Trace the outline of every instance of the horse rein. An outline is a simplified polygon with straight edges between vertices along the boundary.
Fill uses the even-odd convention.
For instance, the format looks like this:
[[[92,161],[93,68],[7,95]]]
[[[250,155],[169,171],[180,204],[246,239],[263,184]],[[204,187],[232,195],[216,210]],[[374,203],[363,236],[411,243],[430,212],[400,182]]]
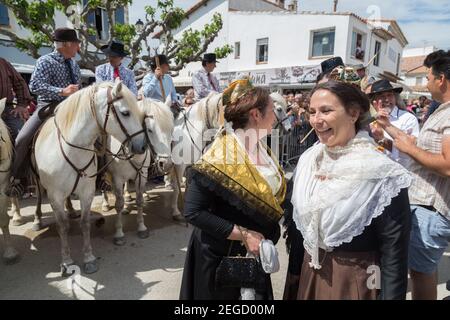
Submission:
[[[188,124],[189,124],[194,128],[195,128],[191,121],[187,118],[186,113],[188,113],[184,110],[182,111],[185,125],[190,139],[195,148],[203,154],[204,150],[211,142],[207,143],[203,149],[200,149],[195,142],[190,131]],[[211,124],[209,111],[208,104],[210,97],[207,97],[207,100],[205,101],[206,111],[206,121],[204,121],[206,124],[206,130],[215,129],[213,125]],[[216,106],[217,112],[217,119],[215,120],[219,121],[220,113],[220,106],[219,106],[221,99],[219,99]],[[198,131],[196,130],[198,134],[199,132]]]
[[[87,177],[92,178],[102,173],[110,164],[115,158],[119,158],[119,154],[124,148],[124,143],[131,140],[134,137],[146,131],[142,130],[130,135],[120,119],[113,103],[120,100],[124,97],[119,96],[112,99],[111,88],[107,88],[107,110],[103,126],[101,126],[95,111],[95,96],[97,91],[97,87],[94,87],[90,100],[90,109],[100,131],[103,136],[107,135],[106,129],[110,113],[112,112],[126,138],[122,143],[119,151],[115,154],[108,150],[107,151],[112,155],[112,159],[104,166],[94,174],[89,177],[85,172],[95,160],[97,152],[98,151],[87,148],[77,146],[67,141],[63,135],[56,121],[56,116],[54,116],[54,123],[57,130],[58,143],[63,156],[66,161],[74,170],[77,174],[77,177],[71,192],[72,194],[76,189],[81,177]],[[87,165],[80,169],[69,159],[63,148],[61,140],[66,144],[71,147],[82,150],[91,152],[94,154]],[[125,159],[121,160],[129,160],[133,157],[133,153],[125,156]]]

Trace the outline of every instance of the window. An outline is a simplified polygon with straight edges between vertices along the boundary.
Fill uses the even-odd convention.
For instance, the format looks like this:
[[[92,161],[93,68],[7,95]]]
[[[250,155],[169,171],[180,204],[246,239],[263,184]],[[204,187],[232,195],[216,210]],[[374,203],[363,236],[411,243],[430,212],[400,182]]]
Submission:
[[[109,20],[107,14],[105,10],[99,7],[93,10],[90,10],[87,16],[87,22],[89,27],[96,29],[96,35],[91,36],[91,40],[107,40],[109,37]],[[121,23],[122,17],[124,21],[124,13],[119,10],[116,10],[116,14],[115,18],[117,23]],[[83,4],[85,5],[87,4],[87,0],[83,0]]]
[[[235,55],[234,57],[235,59],[239,59],[240,57],[240,42],[235,42],[234,51]]]
[[[1,4],[0,5],[0,25],[6,25],[8,26],[10,24],[9,19],[8,9],[5,5]]]
[[[397,62],[396,73],[397,77],[399,75],[401,60],[401,56],[399,53],[397,56]]]
[[[364,60],[365,50],[365,35],[359,32],[353,31],[352,42],[351,56],[356,59],[362,60],[363,61]]]
[[[376,57],[373,62],[374,66],[379,66],[381,50],[381,43],[379,41],[375,41],[375,48],[374,55],[376,55]]]
[[[393,48],[389,47],[388,54],[389,59],[394,63],[396,63],[397,55],[397,54]]]
[[[256,62],[259,63],[267,63],[268,61],[268,38],[264,38],[262,39],[258,39],[257,42]]]
[[[333,29],[324,30],[320,31],[314,31],[313,34],[312,52],[311,56],[316,57],[334,55],[335,30]]]
[[[117,8],[115,12],[115,23],[118,24],[125,24],[125,16],[124,7],[119,7],[121,8]]]

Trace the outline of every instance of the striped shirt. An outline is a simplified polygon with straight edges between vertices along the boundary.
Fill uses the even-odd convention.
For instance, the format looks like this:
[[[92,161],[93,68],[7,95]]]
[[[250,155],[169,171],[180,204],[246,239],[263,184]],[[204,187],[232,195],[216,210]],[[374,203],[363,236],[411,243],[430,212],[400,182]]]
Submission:
[[[25,81],[22,77],[14,68],[9,62],[2,58],[0,58],[0,99],[7,98],[7,103],[12,103],[14,99],[13,91],[15,93],[17,100],[17,105],[22,107],[26,107],[32,99],[27,85]]]
[[[194,74],[192,78],[192,82],[195,93],[195,99],[198,100],[202,99],[208,96],[212,92],[221,92],[219,82],[216,77],[216,76],[206,71],[204,67]]]
[[[440,213],[449,219],[450,217],[450,178],[442,176],[426,168],[415,162],[414,161],[410,168],[414,178],[413,183],[409,189],[410,204],[432,206]],[[433,113],[425,123],[419,135],[417,142],[417,146],[428,152],[442,154],[442,144],[443,136],[450,136],[450,102],[447,103],[440,105],[438,109]]]

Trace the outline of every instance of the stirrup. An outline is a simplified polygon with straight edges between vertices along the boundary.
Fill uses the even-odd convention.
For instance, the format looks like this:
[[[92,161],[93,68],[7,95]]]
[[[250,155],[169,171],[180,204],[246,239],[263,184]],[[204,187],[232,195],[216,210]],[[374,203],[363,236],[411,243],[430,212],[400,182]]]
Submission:
[[[18,198],[22,196],[24,192],[24,188],[22,184],[21,183],[20,179],[16,179],[13,177],[11,177],[11,180],[9,185],[5,193],[8,197],[14,197]]]

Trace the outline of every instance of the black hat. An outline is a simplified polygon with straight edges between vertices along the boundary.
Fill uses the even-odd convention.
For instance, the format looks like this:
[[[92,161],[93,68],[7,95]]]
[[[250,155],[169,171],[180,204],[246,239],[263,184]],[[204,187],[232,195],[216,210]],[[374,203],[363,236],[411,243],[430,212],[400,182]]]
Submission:
[[[341,57],[333,57],[322,62],[321,65],[322,73],[326,73],[330,72],[335,68],[339,66],[345,66]]]
[[[105,45],[101,47],[102,52],[106,55],[108,56],[117,57],[124,57],[128,55],[129,55],[129,53],[125,51],[124,44],[120,42],[114,41],[112,41],[109,45]]]
[[[206,63],[218,63],[217,59],[216,58],[216,54],[214,53],[205,53],[203,57],[202,61]]]
[[[376,94],[384,92],[392,91],[397,93],[401,93],[404,89],[401,87],[393,87],[389,81],[384,79],[383,79],[373,83],[371,87],[371,91],[369,94],[370,98],[371,97]]]
[[[157,55],[157,56],[159,60],[159,65],[161,65],[165,64],[169,65],[169,62],[166,56],[161,54]],[[151,69],[152,68],[156,68],[157,66],[155,57],[153,57],[150,62]]]
[[[78,39],[76,31],[74,29],[66,28],[59,28],[54,31],[53,37],[53,41],[60,42],[82,42]]]

